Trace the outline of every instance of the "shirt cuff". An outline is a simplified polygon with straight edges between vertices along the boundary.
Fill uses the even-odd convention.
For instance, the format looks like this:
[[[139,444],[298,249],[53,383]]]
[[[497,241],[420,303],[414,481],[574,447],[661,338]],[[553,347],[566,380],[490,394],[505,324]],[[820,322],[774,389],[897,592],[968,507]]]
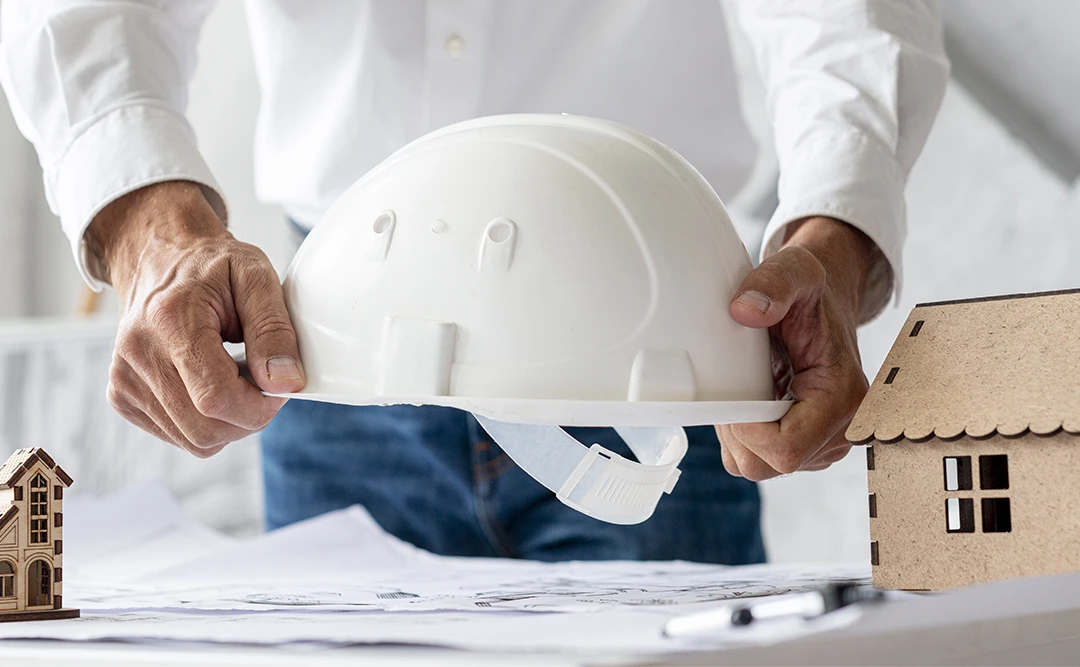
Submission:
[[[62,226],[69,239],[80,274],[92,289],[100,291],[103,284],[89,272],[85,230],[97,214],[107,205],[125,194],[154,183],[177,180],[190,181],[200,184],[211,207],[223,221],[227,221],[227,209],[219,187],[208,166],[198,151],[193,131],[183,118],[162,107],[142,104],[120,107],[99,118],[78,134],[59,162],[52,178],[46,182],[50,207],[60,217]]]
[[[823,133],[801,140],[788,156],[781,156],[781,175],[778,188],[779,204],[766,228],[761,253],[761,261],[777,252],[782,245],[787,224],[812,216],[836,218],[860,230],[875,243],[880,252],[880,259],[868,276],[860,316],[861,322],[869,321],[882,311],[893,293],[898,303],[902,281],[902,249],[906,231],[906,209],[903,195],[906,182],[905,173],[893,154],[862,134],[841,134]]]

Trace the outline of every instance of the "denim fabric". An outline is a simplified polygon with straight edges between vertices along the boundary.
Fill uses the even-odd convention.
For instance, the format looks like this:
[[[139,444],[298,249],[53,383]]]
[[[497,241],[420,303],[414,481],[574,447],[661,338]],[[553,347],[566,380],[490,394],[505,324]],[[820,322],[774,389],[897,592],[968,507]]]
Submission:
[[[681,465],[682,474],[672,494],[663,496],[652,518],[635,526],[617,526],[592,519],[562,504],[555,495],[527,475],[502,452],[470,414],[454,409],[428,406],[354,407],[294,400],[287,403],[262,435],[267,524],[272,529],[354,504],[363,505],[386,531],[431,552],[448,555],[517,557],[541,560],[688,560],[729,564],[759,563],[766,559],[760,528],[760,501],[756,484],[729,475],[723,468],[718,441],[713,427],[688,428],[690,447]],[[585,444],[599,444],[628,458],[633,456],[612,429],[567,429]],[[298,246],[308,230],[290,219],[290,239]]]
[[[514,464],[490,439],[470,414],[443,407],[355,407],[295,400],[288,403],[262,435],[268,528],[275,528],[353,504],[363,505],[386,531],[429,551],[448,555],[517,557],[540,560],[679,559],[730,564],[762,562],[765,555],[759,527],[760,500],[755,484],[730,476],[722,466],[717,438],[712,427],[689,428],[690,448],[680,468],[684,471],[673,493],[662,498],[651,520],[632,526],[617,526],[592,519],[566,506]],[[596,442],[627,457],[631,454],[612,429],[568,429],[576,437],[589,444]]]

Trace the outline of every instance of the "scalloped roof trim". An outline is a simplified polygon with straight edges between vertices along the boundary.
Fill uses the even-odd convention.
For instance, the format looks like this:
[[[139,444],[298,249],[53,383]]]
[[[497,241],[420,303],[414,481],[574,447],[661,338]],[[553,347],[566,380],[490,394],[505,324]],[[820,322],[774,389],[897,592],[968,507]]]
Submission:
[[[892,444],[906,440],[916,444],[933,439],[952,440],[965,436],[977,439],[984,439],[998,435],[1011,438],[1019,437],[1030,434],[1040,437],[1050,436],[1062,432],[1080,436],[1080,423],[1063,421],[1055,424],[1043,423],[1030,424],[1020,428],[1000,426],[987,429],[974,426],[969,426],[958,429],[946,426],[938,427],[926,432],[910,428],[899,432],[886,434],[875,432],[864,438],[856,440],[850,438],[854,435],[849,433],[849,440],[856,445],[862,445],[878,442],[885,444]]]

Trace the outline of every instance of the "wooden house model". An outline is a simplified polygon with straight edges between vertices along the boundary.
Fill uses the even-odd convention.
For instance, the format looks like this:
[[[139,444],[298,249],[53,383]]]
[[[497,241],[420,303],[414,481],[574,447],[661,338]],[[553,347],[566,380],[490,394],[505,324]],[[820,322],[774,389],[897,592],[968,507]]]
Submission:
[[[935,590],[994,580],[1080,570],[1080,420],[1080,290],[922,304],[914,308],[846,433],[850,442],[866,445],[873,582],[882,589]]]
[[[63,504],[64,491],[71,485],[72,479],[40,448],[17,450],[0,468],[0,621],[35,620],[78,617],[77,609],[65,609],[62,604]]]

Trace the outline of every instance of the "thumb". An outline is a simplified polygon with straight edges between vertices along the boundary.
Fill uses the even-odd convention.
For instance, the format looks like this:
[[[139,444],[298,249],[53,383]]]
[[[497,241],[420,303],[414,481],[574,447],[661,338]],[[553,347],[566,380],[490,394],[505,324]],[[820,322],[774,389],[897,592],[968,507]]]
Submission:
[[[738,323],[751,328],[766,328],[778,324],[796,303],[820,293],[825,284],[825,271],[819,260],[808,250],[799,246],[788,246],[763,262],[749,273],[737,291],[729,307],[730,314]]]
[[[243,333],[248,365],[253,378],[261,390],[273,393],[289,393],[301,390],[306,382],[299,355],[295,331],[285,305],[283,292],[269,259],[234,272],[234,296],[238,317]]]

